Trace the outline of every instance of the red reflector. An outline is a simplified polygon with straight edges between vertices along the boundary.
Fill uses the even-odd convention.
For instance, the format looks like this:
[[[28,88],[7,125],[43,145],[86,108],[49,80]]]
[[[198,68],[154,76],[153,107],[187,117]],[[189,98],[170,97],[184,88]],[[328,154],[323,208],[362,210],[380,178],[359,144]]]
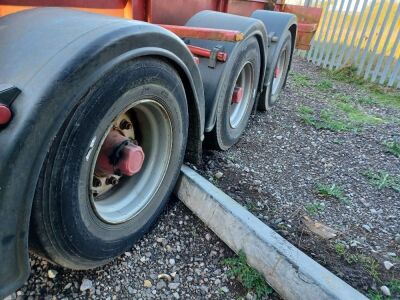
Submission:
[[[0,104],[0,125],[5,125],[9,123],[12,117],[12,113],[8,106],[4,105],[5,104]]]
[[[232,103],[237,104],[239,104],[242,100],[244,92],[244,89],[240,87],[235,87],[234,92],[232,96]]]

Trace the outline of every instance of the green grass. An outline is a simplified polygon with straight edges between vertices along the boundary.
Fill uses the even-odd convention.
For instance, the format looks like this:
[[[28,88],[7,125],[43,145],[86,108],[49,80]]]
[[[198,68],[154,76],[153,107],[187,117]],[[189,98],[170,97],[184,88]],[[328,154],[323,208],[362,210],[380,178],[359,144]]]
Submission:
[[[323,184],[317,184],[316,189],[317,193],[322,196],[334,198],[338,200],[342,203],[347,205],[351,203],[350,202],[349,198],[344,195],[344,193],[340,187],[335,184],[329,184],[331,185]]]
[[[238,256],[233,258],[229,258],[224,260],[224,264],[230,268],[229,272],[229,276],[233,276],[239,280],[247,290],[253,292],[260,298],[266,295],[273,293],[273,289],[268,285],[262,275],[248,265],[246,261],[246,257],[244,253],[240,251]]]
[[[369,124],[374,125],[384,123],[385,121],[381,118],[370,115],[362,111],[361,109],[354,105],[349,103],[344,102],[340,102],[336,104],[337,108],[346,114],[347,119],[351,122],[358,124]]]
[[[400,177],[391,175],[388,173],[384,171],[379,171],[375,172],[371,170],[361,173],[364,177],[368,178],[370,183],[375,186],[379,189],[388,188],[392,189],[395,191],[400,193]]]
[[[332,81],[326,79],[324,79],[320,81],[314,86],[319,90],[322,91],[327,91],[333,88],[333,84]]]
[[[334,247],[335,247],[335,251],[337,255],[344,259],[348,264],[360,264],[363,268],[376,282],[381,282],[379,270],[380,266],[378,261],[372,257],[359,253],[355,254],[349,254],[345,245],[341,243],[336,243]]]
[[[359,132],[364,125],[378,125],[387,122],[386,120],[369,114],[363,111],[362,108],[355,104],[351,103],[350,99],[341,96],[336,98],[335,97],[331,107],[323,109],[318,112],[311,108],[312,107],[301,105],[298,110],[298,114],[301,120],[306,124],[314,127],[317,129],[322,129],[329,130],[333,132]]]
[[[336,245],[335,243],[335,252],[340,256],[346,255],[345,254],[347,250],[346,251],[346,247],[345,245],[341,243],[337,243]]]
[[[400,108],[400,94],[397,89],[392,88],[384,87],[380,85],[366,81],[362,77],[357,76],[356,72],[356,68],[352,67],[346,67],[341,69],[333,71],[326,71],[326,74],[332,79],[356,85],[360,87],[370,94],[365,100],[367,104],[379,105]]]
[[[311,215],[315,215],[319,213],[320,212],[324,211],[325,207],[322,203],[318,202],[313,202],[305,205],[304,207],[309,214]]]
[[[302,74],[296,73],[292,74],[291,74],[290,78],[294,81],[295,85],[306,86],[310,86],[310,78],[307,76]]]
[[[400,158],[400,142],[394,141],[387,141],[382,144],[386,147],[386,151],[394,155],[399,158]]]
[[[384,285],[386,285],[389,289],[391,291],[392,297],[387,297],[383,295],[382,294],[380,291],[371,290],[368,295],[371,300],[380,300],[387,299],[385,300],[395,299],[399,299],[400,297],[400,280],[396,280],[396,279],[385,283]]]
[[[320,111],[318,115],[311,107],[307,106],[300,106],[298,111],[300,119],[306,124],[314,127],[317,129],[322,129],[329,130],[335,132],[344,132],[349,131],[358,132],[359,128],[340,119],[335,116],[334,113],[326,109]]]

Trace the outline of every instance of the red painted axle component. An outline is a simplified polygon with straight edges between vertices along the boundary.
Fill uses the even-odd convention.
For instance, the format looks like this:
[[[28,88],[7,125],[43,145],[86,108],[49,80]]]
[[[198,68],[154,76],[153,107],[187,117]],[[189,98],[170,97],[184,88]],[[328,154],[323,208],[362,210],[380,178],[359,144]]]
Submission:
[[[244,93],[244,89],[241,87],[235,87],[232,97],[232,103],[234,104],[238,104],[242,101]]]
[[[192,54],[203,57],[208,58],[210,58],[212,53],[212,51],[208,49],[190,45],[188,45],[188,47]],[[225,52],[224,52],[221,51],[217,53],[217,60],[222,62],[226,62],[228,58],[228,54]]]
[[[231,30],[226,30],[205,28],[189,27],[185,26],[167,25],[158,25],[174,33],[182,38],[191,38],[200,39],[221,41],[238,42],[244,39],[245,35],[239,31]]]
[[[141,147],[133,144],[129,139],[124,136],[117,130],[112,130],[108,135],[103,144],[96,165],[96,173],[100,173],[106,175],[112,175],[120,173],[127,176],[132,176],[140,171],[143,165],[145,155]]]
[[[274,71],[274,78],[278,78],[281,72],[280,68],[278,67],[276,67]]]
[[[9,107],[3,104],[0,104],[0,125],[4,125],[8,124],[11,120],[12,116],[12,113]]]

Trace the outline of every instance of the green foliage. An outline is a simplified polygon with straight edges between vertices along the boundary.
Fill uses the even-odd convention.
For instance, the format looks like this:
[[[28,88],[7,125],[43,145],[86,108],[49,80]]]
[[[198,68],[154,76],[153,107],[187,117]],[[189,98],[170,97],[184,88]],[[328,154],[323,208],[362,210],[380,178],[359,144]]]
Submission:
[[[336,104],[336,107],[346,114],[347,119],[352,122],[354,123],[363,124],[380,124],[384,122],[384,120],[378,117],[373,116],[368,114],[364,112],[359,108],[352,104],[344,102],[340,102]]]
[[[294,81],[295,85],[304,86],[310,86],[310,78],[304,74],[294,73],[289,77]]]
[[[335,251],[339,256],[343,256],[346,252],[346,247],[345,245],[341,243],[337,243],[336,245],[335,243]]]
[[[336,245],[335,243],[335,252],[341,257],[349,264],[353,264],[357,263],[361,264],[361,265],[375,281],[380,282],[380,278],[379,267],[380,267],[379,262],[372,257],[367,256],[363,254],[349,254],[345,245],[341,243],[337,243]]]
[[[382,144],[385,146],[387,152],[391,153],[397,157],[400,158],[400,142],[394,141],[387,141]]]
[[[393,294],[398,294],[400,297],[400,279],[395,279],[390,281],[389,281],[387,285]]]
[[[319,81],[315,86],[318,90],[325,91],[332,89],[333,86],[332,81],[326,79],[322,79],[324,80]]]
[[[319,195],[327,197],[331,197],[337,199],[344,204],[348,205],[350,202],[349,198],[344,195],[344,193],[340,187],[335,184],[328,185],[326,184],[317,184],[316,189]]]
[[[375,172],[371,170],[364,172],[362,175],[367,178],[368,178],[370,183],[380,189],[384,188],[388,188],[392,189],[397,192],[400,192],[400,177],[398,176],[393,176],[388,173],[384,171],[380,171],[376,172]]]
[[[229,275],[237,278],[243,285],[248,291],[252,291],[256,294],[258,298],[271,294],[273,290],[265,281],[262,275],[248,265],[246,261],[246,257],[242,250],[240,251],[238,256],[233,258],[225,259],[224,264],[230,268]]]
[[[371,291],[368,296],[369,296],[369,299],[372,300],[382,300],[384,299],[382,295],[383,294],[381,294],[377,291]]]
[[[335,132],[354,131],[358,131],[358,128],[349,123],[339,119],[330,111],[326,109],[320,111],[319,117],[311,107],[305,106],[299,106],[299,116],[304,123],[312,126],[318,129],[324,129],[329,130]]]
[[[380,105],[385,106],[389,106],[397,108],[400,108],[400,93],[396,89],[384,87],[377,84],[366,81],[361,77],[356,74],[356,68],[350,66],[338,70],[332,71],[326,71],[326,74],[332,79],[348,83],[357,85],[363,89],[371,95],[365,99],[363,99],[366,104]]]
[[[309,214],[314,215],[318,214],[320,212],[324,211],[325,207],[322,203],[318,202],[311,202],[313,203],[309,203],[304,206],[306,210]]]

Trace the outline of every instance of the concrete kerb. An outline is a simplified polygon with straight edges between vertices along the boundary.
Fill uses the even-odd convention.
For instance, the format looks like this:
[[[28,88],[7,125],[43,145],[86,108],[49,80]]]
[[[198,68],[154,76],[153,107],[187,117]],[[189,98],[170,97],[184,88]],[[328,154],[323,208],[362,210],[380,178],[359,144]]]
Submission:
[[[312,300],[333,299],[349,299],[354,300],[367,298],[356,290],[323,267],[287,241],[227,195],[189,167],[183,165],[180,177],[175,189],[175,195],[190,209],[222,240],[237,254],[241,249],[246,255],[248,263],[263,275],[268,283],[285,299],[308,299]]]

